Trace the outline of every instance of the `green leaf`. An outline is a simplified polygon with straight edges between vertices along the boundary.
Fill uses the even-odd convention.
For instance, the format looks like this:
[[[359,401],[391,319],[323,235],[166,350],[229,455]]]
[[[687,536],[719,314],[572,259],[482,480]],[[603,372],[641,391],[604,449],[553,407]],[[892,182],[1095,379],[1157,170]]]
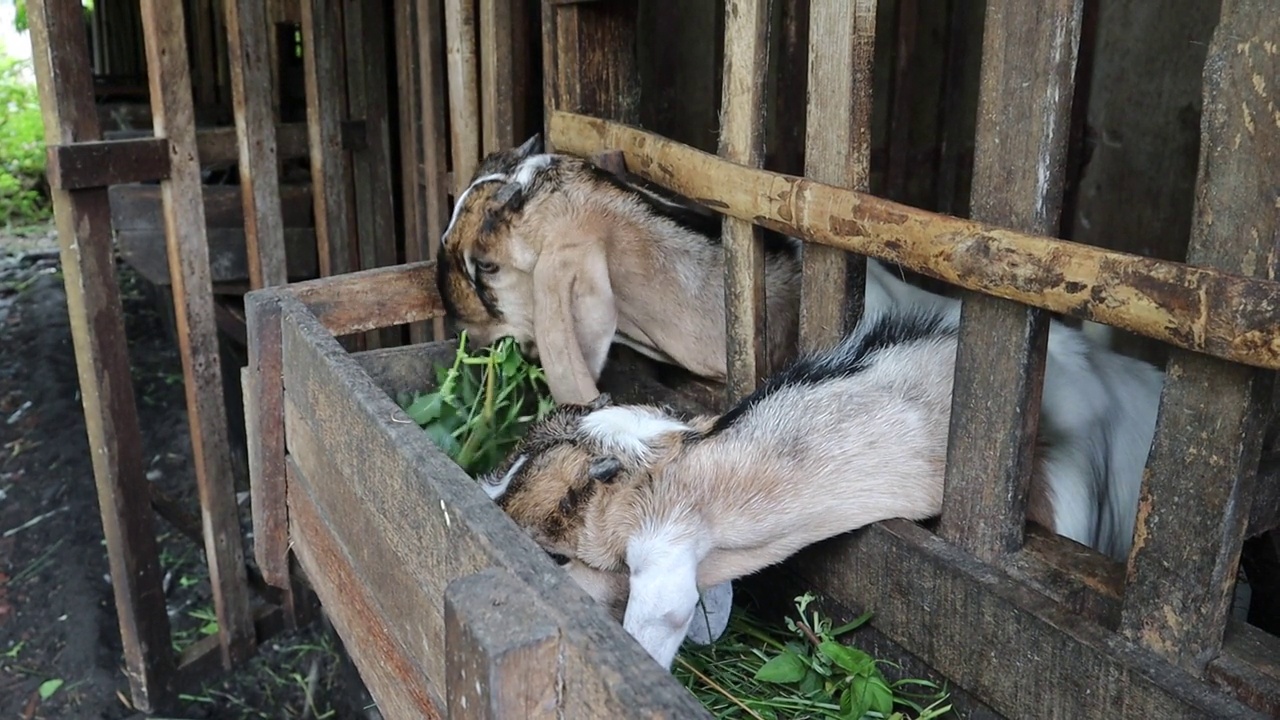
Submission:
[[[42,700],[47,700],[63,686],[64,682],[62,679],[55,678],[44,681],[38,688],[38,694]]]
[[[762,681],[782,684],[798,682],[803,679],[809,668],[805,662],[794,653],[788,650],[766,662],[755,674],[754,679]]]
[[[840,703],[842,720],[861,720],[870,708],[870,701],[867,694],[864,678],[854,678],[853,683],[842,693]]]
[[[893,693],[881,676],[877,675],[866,679],[865,691],[868,699],[869,709],[883,716],[888,716],[892,711],[894,700]]]
[[[830,631],[830,633],[833,637],[837,637],[864,625],[872,616],[873,612],[868,612],[848,623]]]
[[[819,650],[837,665],[852,675],[861,676],[870,675],[875,669],[874,659],[870,655],[855,648],[846,646],[834,641],[826,640],[819,645]]]

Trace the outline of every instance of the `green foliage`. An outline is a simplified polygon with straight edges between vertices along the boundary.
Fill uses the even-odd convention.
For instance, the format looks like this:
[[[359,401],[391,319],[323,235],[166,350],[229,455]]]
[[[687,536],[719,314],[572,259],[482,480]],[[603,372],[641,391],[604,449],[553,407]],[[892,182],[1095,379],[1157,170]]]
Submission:
[[[49,202],[44,188],[45,154],[42,121],[36,87],[23,74],[30,62],[0,56],[0,224],[28,224],[45,219],[49,213]]]
[[[542,369],[524,359],[513,340],[506,338],[472,356],[466,348],[467,337],[462,333],[453,365],[437,368],[438,385],[435,391],[400,399],[400,404],[412,420],[423,427],[437,445],[468,473],[474,476],[490,471],[506,456],[523,435],[529,424],[544,417],[554,406]]]
[[[674,673],[714,716],[723,720],[772,720],[787,719],[860,720],[866,718],[896,720],[941,718],[951,711],[946,692],[927,680],[909,679],[889,681],[880,670],[882,665],[892,665],[835,639],[866,623],[869,613],[841,627],[833,628],[831,620],[814,611],[806,618],[807,607],[815,598],[807,593],[795,600],[799,619],[786,618],[787,634],[779,628],[767,628],[735,607],[727,632],[713,645],[705,647],[686,645],[677,659]]]

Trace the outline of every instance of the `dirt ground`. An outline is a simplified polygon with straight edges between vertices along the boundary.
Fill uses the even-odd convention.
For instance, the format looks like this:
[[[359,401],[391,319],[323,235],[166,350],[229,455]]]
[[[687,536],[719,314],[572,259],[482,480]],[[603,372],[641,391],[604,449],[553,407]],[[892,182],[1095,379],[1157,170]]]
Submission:
[[[0,718],[123,719],[137,714],[128,704],[128,686],[121,669],[121,649],[56,246],[49,228],[0,236]],[[181,706],[163,715],[167,718],[378,718],[378,713],[341,650],[338,638],[321,623],[269,640],[252,663],[235,673],[214,678],[202,691],[182,696]],[[145,281],[121,264],[119,274],[148,478],[198,516],[179,355],[165,329]],[[183,647],[216,630],[202,549],[157,517],[163,571],[175,646]]]

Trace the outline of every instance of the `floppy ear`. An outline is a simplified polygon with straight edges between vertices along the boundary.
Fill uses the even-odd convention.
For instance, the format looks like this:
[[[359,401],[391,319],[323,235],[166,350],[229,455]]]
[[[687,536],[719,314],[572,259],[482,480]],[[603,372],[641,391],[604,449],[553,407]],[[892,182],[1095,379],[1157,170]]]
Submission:
[[[604,364],[617,327],[617,310],[609,278],[604,243],[595,235],[574,237],[574,232],[550,228],[547,237],[555,242],[546,242],[533,270],[535,338],[541,363],[554,398],[558,403],[586,405],[599,395],[596,383]]]

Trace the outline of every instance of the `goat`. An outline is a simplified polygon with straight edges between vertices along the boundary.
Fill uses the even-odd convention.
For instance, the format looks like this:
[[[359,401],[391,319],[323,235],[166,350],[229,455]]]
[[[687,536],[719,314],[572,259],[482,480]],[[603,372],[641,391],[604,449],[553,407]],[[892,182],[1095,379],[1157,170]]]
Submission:
[[[623,625],[657,662],[668,668],[687,633],[701,589],[715,588],[781,561],[808,545],[886,518],[924,520],[941,511],[960,303],[933,296],[882,303],[835,347],[797,360],[723,415],[681,419],[656,406],[612,405],[606,395],[587,405],[564,405],[531,429],[502,467],[482,479],[481,486],[541,547],[570,559],[565,568],[599,601],[618,604],[619,583],[601,582],[600,573],[628,576]],[[1028,506],[1028,520],[1119,558],[1128,553],[1143,466],[1152,438],[1162,376],[1155,368],[1096,347],[1077,330],[1053,323],[1041,421]]]
[[[628,180],[573,155],[545,153],[537,134],[517,148],[488,155],[457,199],[438,254],[437,285],[448,316],[481,345],[512,335],[527,356],[540,359],[553,397],[560,403],[586,403],[598,395],[597,382],[613,341],[711,380],[726,378],[725,340],[724,259],[719,217],[664,191]],[[767,244],[765,275],[770,352],[776,368],[787,360],[795,344],[799,290],[799,245],[793,240],[777,238]]]

